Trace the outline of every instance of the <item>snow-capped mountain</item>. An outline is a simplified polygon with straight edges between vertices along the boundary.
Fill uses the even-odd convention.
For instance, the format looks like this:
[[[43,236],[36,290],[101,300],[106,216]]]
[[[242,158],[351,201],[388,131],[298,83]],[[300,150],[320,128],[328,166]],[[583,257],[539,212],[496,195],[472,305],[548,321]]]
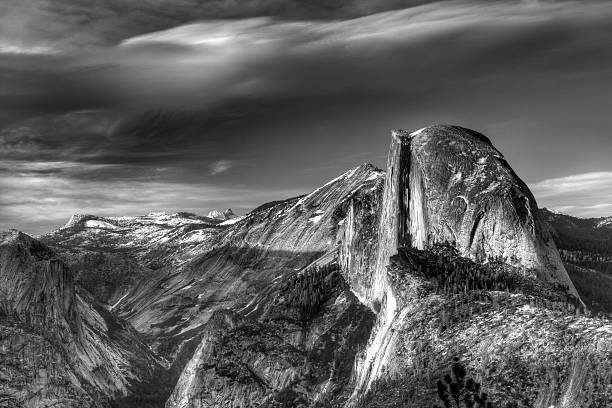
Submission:
[[[226,209],[228,210],[223,211],[217,209],[210,211],[206,217],[210,218],[223,221],[229,220],[237,217],[233,212],[231,209]]]
[[[368,407],[431,406],[438,401],[438,382],[457,358],[497,406],[544,407],[604,407],[612,397],[609,386],[612,363],[612,325],[608,319],[589,317],[579,290],[569,276],[553,239],[559,235],[547,225],[547,212],[540,213],[533,195],[487,138],[477,132],[454,126],[431,126],[415,132],[394,131],[386,171],[364,163],[305,195],[265,204],[242,217],[234,217],[230,210],[207,215],[153,213],[142,217],[101,217],[77,214],[62,228],[38,239],[4,237],[0,279],[11,283],[9,292],[1,294],[3,302],[29,299],[26,307],[12,305],[6,310],[17,311],[12,329],[21,325],[23,334],[9,336],[9,349],[22,337],[33,350],[56,337],[38,333],[25,324],[24,310],[53,310],[50,324],[68,333],[93,332],[97,337],[60,350],[77,350],[64,374],[88,386],[65,386],[60,395],[75,406],[164,406],[168,408],[277,406]],[[39,389],[45,396],[57,391],[50,382],[38,388],[13,381],[11,395],[34,403]],[[83,369],[91,366],[89,341],[104,344],[96,371]],[[40,287],[45,296],[30,296],[29,287]],[[112,375],[118,380],[109,386],[101,380]],[[25,377],[31,365],[17,365]],[[41,281],[39,276],[59,276]]]

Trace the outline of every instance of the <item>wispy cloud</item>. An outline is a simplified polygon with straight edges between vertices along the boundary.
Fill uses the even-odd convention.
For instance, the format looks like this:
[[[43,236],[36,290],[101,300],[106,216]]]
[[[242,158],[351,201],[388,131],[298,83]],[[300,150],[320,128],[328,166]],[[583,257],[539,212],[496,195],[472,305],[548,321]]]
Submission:
[[[8,87],[4,90],[7,108],[16,109],[68,110],[117,107],[125,109],[167,108],[171,106],[195,106],[206,109],[237,98],[284,98],[335,95],[350,92],[392,94],[429,92],[434,88],[450,87],[461,81],[522,77],[527,72],[532,80],[545,80],[551,70],[566,70],[575,76],[599,71],[611,59],[606,51],[611,32],[612,7],[605,3],[548,2],[533,6],[512,2],[439,2],[347,20],[290,22],[262,17],[238,20],[204,21],[123,39],[121,46],[100,49],[95,53],[78,53],[65,58],[28,60],[39,56],[4,55],[0,68],[8,69],[12,84],[22,84],[19,88]],[[45,71],[23,70],[24,64],[44,64]],[[521,56],[507,50],[520,48]],[[582,25],[594,28],[588,31],[581,29]]]
[[[587,217],[606,216],[612,214],[612,172],[589,172],[544,180],[530,185],[532,190],[540,205],[562,212],[566,212],[573,215]]]
[[[232,167],[233,167],[233,162],[228,160],[221,160],[214,162],[211,166],[211,175],[217,175],[227,171],[228,170]]]
[[[306,2],[302,0],[155,0],[106,0],[93,2],[89,0],[3,0],[0,4],[0,37],[18,41],[25,46],[49,42],[62,48],[112,45],[124,38],[202,19],[235,19],[262,16],[274,16],[293,20],[304,19],[337,19],[362,16],[376,12],[427,3],[432,0],[345,0],[341,1],[313,0]]]
[[[592,172],[588,173],[578,174],[544,180],[531,185],[532,190],[540,197],[544,198],[554,196],[587,192],[608,192],[612,193],[612,172]]]

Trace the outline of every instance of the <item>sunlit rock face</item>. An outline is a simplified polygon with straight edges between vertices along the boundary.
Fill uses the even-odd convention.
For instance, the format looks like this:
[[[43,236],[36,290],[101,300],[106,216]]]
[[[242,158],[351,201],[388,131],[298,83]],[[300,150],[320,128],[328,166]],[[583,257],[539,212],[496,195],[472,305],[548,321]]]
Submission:
[[[409,245],[421,249],[437,242],[449,242],[456,246],[462,255],[480,262],[501,259],[510,264],[524,269],[525,273],[567,286],[572,294],[577,294],[562,264],[547,227],[540,219],[539,211],[532,194],[486,137],[474,131],[454,126],[433,126],[413,132],[393,131],[382,201],[372,213],[379,217],[378,230],[374,229],[372,220],[363,221],[363,217],[352,217],[347,231],[348,241],[366,224],[369,231],[361,234],[367,237],[377,236],[377,255],[368,262],[359,262],[366,268],[372,268],[372,282],[366,289],[358,288],[365,295],[380,300],[383,294],[385,266],[398,247]],[[362,245],[363,249],[355,247],[344,252],[345,258],[361,256],[360,252],[369,251],[372,245]],[[352,263],[349,269],[354,273],[359,266]],[[362,203],[357,203],[352,211],[358,210]]]
[[[463,255],[481,262],[494,258],[502,258],[505,262],[525,269],[526,273],[536,274],[539,278],[566,285],[574,295],[578,296],[564,268],[550,234],[543,224],[533,195],[508,164],[500,153],[484,135],[471,130],[454,126],[432,126],[413,133],[403,133],[401,137],[409,140],[411,165],[409,188],[410,214],[408,218],[411,245],[421,249],[434,242],[446,241],[454,243]]]
[[[428,259],[427,251],[401,250],[400,255],[392,258],[388,278],[388,289],[396,301],[392,314],[384,306],[364,354],[358,357],[355,370],[355,388],[348,405],[354,407],[432,406],[439,402],[436,383],[449,373],[453,358],[459,358],[471,378],[479,382],[496,407],[608,407],[612,401],[611,381],[612,357],[612,325],[610,320],[577,315],[567,303],[567,294],[555,287],[532,278],[523,279],[520,269],[480,269],[475,263],[463,270],[479,271],[477,277],[496,272],[515,277],[520,284],[510,291],[490,290],[467,290],[463,283],[471,280],[450,282],[457,269],[444,270],[450,263]],[[422,274],[425,264],[438,276],[429,280]]]
[[[349,280],[358,280],[362,283],[353,285],[354,290],[364,298],[380,301],[385,294],[385,268],[390,257],[396,253],[398,247],[407,246],[423,249],[436,242],[448,242],[456,246],[462,255],[480,262],[500,260],[523,269],[526,274],[566,286],[571,293],[578,296],[564,268],[546,225],[540,218],[539,211],[532,194],[486,137],[474,131],[454,126],[433,126],[413,132],[393,131],[384,187],[379,197],[372,200],[355,200],[350,203],[340,254],[345,270],[349,272]]]
[[[340,251],[340,263],[354,291],[379,314],[366,351],[358,359],[354,375],[355,388],[349,405],[358,405],[376,382],[384,381],[388,372],[410,370],[415,356],[408,353],[405,360],[395,358],[404,350],[406,338],[417,341],[410,327],[426,330],[427,322],[414,317],[421,307],[428,307],[417,297],[423,295],[420,282],[407,274],[405,283],[412,291],[398,291],[397,282],[390,282],[388,272],[389,259],[403,246],[420,249],[425,249],[436,243],[451,243],[461,255],[483,264],[494,260],[509,265],[520,276],[538,287],[542,285],[549,297],[558,292],[562,298],[577,299],[577,294],[561,262],[546,225],[542,222],[532,194],[486,137],[474,131],[452,126],[433,126],[413,132],[393,131],[384,187],[379,205],[368,204],[374,211],[364,211],[362,202],[351,203]],[[597,340],[589,338],[587,330],[578,335],[593,347]],[[561,390],[549,391],[548,401],[559,400]],[[429,358],[447,361],[443,355],[436,357],[434,352]],[[609,334],[605,328],[603,336],[609,342]],[[451,346],[438,344],[440,351]],[[590,326],[597,327],[597,321],[590,321]],[[536,348],[535,354],[548,351]],[[541,316],[546,312],[539,310],[535,313]]]
[[[0,386],[2,393],[13,406],[40,407],[60,404],[64,406],[93,407],[102,406],[112,399],[127,395],[130,387],[149,377],[160,365],[131,327],[110,314],[86,293],[80,293],[74,282],[72,273],[53,251],[38,241],[18,231],[0,234],[0,323],[2,336],[0,340],[1,361],[0,370],[3,380]]]

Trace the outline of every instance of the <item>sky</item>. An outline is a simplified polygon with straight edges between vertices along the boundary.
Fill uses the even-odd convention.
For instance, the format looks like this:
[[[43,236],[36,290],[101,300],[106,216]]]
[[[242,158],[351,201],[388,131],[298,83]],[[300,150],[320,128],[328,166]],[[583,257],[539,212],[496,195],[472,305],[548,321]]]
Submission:
[[[436,123],[457,124],[486,134],[532,190],[540,206],[587,218],[612,215],[612,143],[609,120],[612,97],[612,1],[541,1],[261,0],[3,0],[0,4],[0,230],[15,228],[33,234],[48,232],[64,224],[74,212],[109,216],[138,215],[156,211],[205,213],[216,208],[230,208],[241,214],[262,203],[306,193],[341,173],[366,161],[384,167],[391,129],[416,129]]]

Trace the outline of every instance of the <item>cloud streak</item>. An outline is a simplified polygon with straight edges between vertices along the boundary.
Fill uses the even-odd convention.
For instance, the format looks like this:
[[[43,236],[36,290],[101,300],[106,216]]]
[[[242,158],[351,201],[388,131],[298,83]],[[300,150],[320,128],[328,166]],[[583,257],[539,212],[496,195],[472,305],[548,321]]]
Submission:
[[[232,166],[233,168],[233,162],[226,160],[220,160],[215,162],[214,162],[211,167],[211,175],[217,175],[225,172],[231,168]]]
[[[541,205],[559,211],[582,217],[594,217],[609,214],[612,210],[612,172],[592,172],[588,173],[577,174],[545,180],[529,185]]]
[[[87,0],[4,0],[0,5],[0,38],[4,39],[5,49],[31,49],[35,47],[47,47],[62,50],[86,47],[111,46],[124,39],[132,36],[203,19],[234,19],[263,16],[272,16],[294,20],[315,19],[341,19],[362,16],[386,10],[408,7],[429,2],[426,0],[345,0],[341,1],[313,0],[306,2],[299,0],[123,0],[101,0],[94,2]]]

